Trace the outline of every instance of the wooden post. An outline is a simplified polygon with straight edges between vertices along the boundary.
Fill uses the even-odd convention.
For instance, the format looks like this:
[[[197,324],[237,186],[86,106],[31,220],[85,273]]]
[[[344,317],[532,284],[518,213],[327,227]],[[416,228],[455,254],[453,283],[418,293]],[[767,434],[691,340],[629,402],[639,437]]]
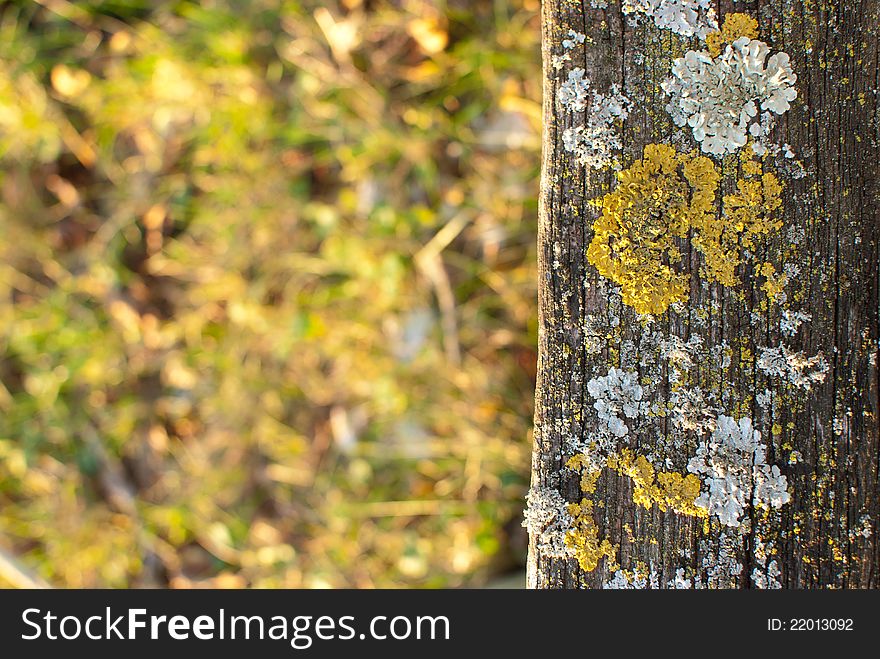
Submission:
[[[867,588],[880,586],[878,392],[878,181],[880,133],[877,0],[709,4],[708,0],[545,0],[543,6],[544,146],[539,229],[539,358],[532,482],[525,519],[530,531],[529,587]]]

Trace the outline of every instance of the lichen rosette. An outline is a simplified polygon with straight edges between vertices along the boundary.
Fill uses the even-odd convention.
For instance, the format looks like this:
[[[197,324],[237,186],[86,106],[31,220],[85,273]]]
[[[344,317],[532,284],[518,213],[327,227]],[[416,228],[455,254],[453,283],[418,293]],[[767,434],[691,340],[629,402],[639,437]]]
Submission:
[[[713,214],[719,174],[708,158],[688,154],[678,155],[673,147],[661,144],[650,144],[645,147],[643,158],[618,174],[619,181],[615,190],[601,198],[602,214],[593,224],[594,236],[587,250],[588,259],[602,275],[620,285],[623,302],[643,314],[662,314],[673,302],[685,300],[688,290],[688,276],[675,268],[682,258],[676,242],[686,238],[690,226],[699,226],[709,221],[702,216]]]
[[[733,152],[746,145],[749,135],[759,139],[766,131],[769,123],[767,113],[781,115],[790,109],[790,103],[798,96],[794,85],[797,79],[792,69],[788,54],[782,52],[771,54],[767,43],[743,35],[727,45],[715,58],[707,51],[690,51],[673,62],[671,76],[662,84],[663,90],[671,97],[666,109],[676,125],[689,127],[704,153],[720,156]]]

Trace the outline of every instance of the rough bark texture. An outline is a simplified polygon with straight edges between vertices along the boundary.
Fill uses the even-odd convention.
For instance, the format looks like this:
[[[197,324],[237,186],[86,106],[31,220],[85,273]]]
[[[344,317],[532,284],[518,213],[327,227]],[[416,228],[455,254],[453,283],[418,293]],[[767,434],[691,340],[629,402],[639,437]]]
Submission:
[[[585,168],[562,144],[563,130],[589,117],[563,110],[556,96],[572,67],[582,67],[595,89],[606,90],[615,82],[634,103],[620,129],[622,138],[621,165],[628,168],[650,143],[673,144],[680,153],[700,146],[673,124],[665,108],[669,99],[660,87],[674,58],[704,45],[657,28],[648,20],[633,27],[615,0],[598,10],[588,1],[546,0],[543,5],[544,45],[544,148],[539,231],[539,370],[536,400],[533,490],[558,491],[569,502],[591,499],[595,538],[613,546],[613,556],[599,554],[594,569],[585,569],[574,559],[547,551],[532,528],[528,583],[537,588],[603,588],[617,575],[635,586],[668,587],[676,582],[694,587],[872,588],[880,586],[878,394],[878,182],[879,130],[878,1],[721,3],[716,8],[720,22],[729,12],[744,12],[758,19],[758,38],[791,57],[798,96],[773,129],[772,142],[791,145],[795,158],[769,158],[763,163],[782,183],[781,229],[767,234],[737,268],[738,286],[724,286],[700,276],[703,259],[689,239],[682,240],[680,272],[688,273],[691,287],[685,303],[654,317],[650,325],[624,304],[585,256],[600,209],[588,203],[616,188],[615,171]],[[785,476],[791,500],[775,509],[747,505],[739,528],[638,500],[636,480],[620,468],[602,467],[594,486],[583,491],[579,470],[565,468],[578,441],[588,446],[599,422],[587,384],[614,368],[636,372],[653,402],[668,403],[675,387],[668,359],[639,363],[648,331],[663,337],[700,338],[686,384],[714,400],[714,414],[749,419],[761,433],[767,461]],[[618,440],[617,447],[647,458],[653,469],[687,476],[689,462],[711,433],[677,429],[671,416],[647,416]],[[783,346],[791,353],[822,357],[829,368],[823,377],[802,388],[757,366],[762,349]],[[756,265],[764,259],[789,266],[785,303],[767,303]],[[717,198],[719,218],[725,213],[722,197],[734,191],[742,166],[738,156],[714,160],[722,175]],[[793,333],[780,331],[784,311],[809,316]],[[567,51],[561,44],[570,28],[586,35],[585,43]],[[567,52],[572,60],[554,68],[552,59]]]

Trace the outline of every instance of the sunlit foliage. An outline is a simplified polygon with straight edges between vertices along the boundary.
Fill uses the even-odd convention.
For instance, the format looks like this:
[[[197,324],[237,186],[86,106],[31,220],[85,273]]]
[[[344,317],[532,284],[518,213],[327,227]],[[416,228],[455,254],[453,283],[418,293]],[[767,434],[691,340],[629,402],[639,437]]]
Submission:
[[[536,336],[534,243],[539,141],[540,30],[538,0],[362,0],[324,1],[39,0],[1,3],[0,28],[0,548],[44,580],[59,586],[448,586],[476,583],[520,558],[511,539],[527,477]]]

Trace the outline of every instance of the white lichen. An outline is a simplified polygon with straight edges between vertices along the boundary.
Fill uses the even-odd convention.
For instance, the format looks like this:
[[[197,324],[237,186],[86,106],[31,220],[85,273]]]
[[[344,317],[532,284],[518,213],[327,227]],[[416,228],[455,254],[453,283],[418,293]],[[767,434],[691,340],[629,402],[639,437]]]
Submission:
[[[608,94],[591,91],[590,79],[586,78],[584,69],[577,67],[569,72],[567,79],[560,87],[557,93],[557,100],[564,109],[573,112],[582,112],[588,109],[586,123],[575,125],[566,129],[562,134],[563,148],[567,151],[575,154],[579,163],[594,169],[601,169],[612,166],[618,169],[620,165],[615,154],[622,150],[622,143],[617,124],[627,118],[632,105],[631,101],[622,93],[617,85],[612,85]]]
[[[622,0],[621,9],[624,14],[636,20],[642,16],[652,19],[657,28],[667,29],[683,37],[697,37],[704,40],[708,33],[718,29],[718,25],[714,8],[711,0]]]
[[[761,440],[761,433],[753,428],[752,421],[747,417],[738,420],[721,414],[717,420],[715,429],[710,438],[700,443],[695,456],[688,462],[688,471],[702,476],[707,489],[695,500],[695,505],[707,509],[710,515],[715,515],[723,526],[739,527],[749,503],[770,508],[778,508],[790,501],[786,477],[780,473],[779,468],[766,464],[766,452]]]
[[[649,575],[641,574],[637,568],[630,573],[618,569],[611,578],[603,584],[603,589],[655,589],[659,588],[659,578],[656,572],[652,569]]]
[[[771,508],[780,508],[791,500],[786,477],[782,475],[778,466],[763,463],[754,465],[753,472],[754,481],[753,504]],[[759,456],[764,459],[763,447]]]
[[[700,551],[703,556],[702,567],[706,574],[706,581],[697,580],[695,574],[695,588],[700,589],[708,587],[715,589],[736,587],[743,569],[743,565],[738,558],[738,548],[741,543],[740,537],[736,534],[723,529],[715,539],[700,540]]]
[[[606,375],[592,378],[587,385],[587,391],[594,400],[593,408],[598,412],[600,434],[608,434],[617,438],[626,436],[629,430],[623,418],[634,419],[649,406],[643,399],[644,391],[638,380],[638,373],[625,371],[612,367]]]
[[[666,360],[671,368],[683,372],[687,372],[694,365],[694,357],[698,355],[703,341],[701,336],[694,333],[686,343],[681,337],[673,335],[662,340],[659,347],[661,357]]]
[[[806,231],[803,226],[796,224],[790,224],[786,230],[786,238],[792,245],[800,245],[805,239],[806,235]],[[797,273],[800,273],[800,268],[795,264],[791,264],[797,269]]]
[[[786,262],[783,267],[783,273],[785,274],[787,281],[791,281],[798,277],[800,273],[800,266],[793,262]]]
[[[556,70],[560,70],[564,67],[566,62],[571,62],[571,56],[570,52],[565,52],[560,55],[553,55],[551,59],[551,63],[552,67]]]
[[[670,394],[669,401],[673,408],[668,412],[674,425],[678,430],[691,431],[701,435],[714,430],[716,423],[715,415],[719,412],[717,407],[711,403],[710,399],[701,388],[696,387],[679,387]]]
[[[781,589],[782,585],[779,580],[780,571],[776,560],[771,560],[765,568],[757,567],[753,568],[751,576],[753,586],[758,589]]]
[[[562,41],[563,48],[567,50],[575,48],[576,46],[585,43],[586,35],[571,29],[567,32],[569,38]]]
[[[589,78],[585,78],[585,70],[579,66],[569,71],[566,81],[560,87],[557,93],[557,99],[564,109],[571,111],[578,112],[583,111],[587,106],[589,100],[590,82]]]
[[[754,548],[753,553],[755,564],[751,574],[751,581],[754,588],[761,589],[781,589],[782,585],[779,579],[781,575],[777,561],[769,557],[775,553],[775,548],[772,542],[765,542],[759,533],[754,539]]]
[[[708,51],[690,51],[673,62],[671,77],[662,84],[663,90],[671,97],[666,109],[677,126],[689,126],[695,140],[700,143],[702,152],[718,156],[733,152],[746,144],[749,135],[760,140],[768,131],[773,118],[771,114],[780,115],[788,110],[797,93],[794,87],[797,78],[792,70],[788,54],[781,52],[770,55],[770,50],[765,42],[740,36],[714,59]]]
[[[526,495],[526,505],[522,525],[535,540],[537,546],[542,555],[554,558],[567,558],[572,556],[573,550],[565,544],[565,537],[567,533],[575,524],[567,508],[568,504],[559,492],[549,487],[537,488],[532,487]]]
[[[779,378],[797,388],[809,391],[815,383],[823,383],[830,367],[821,353],[808,358],[800,351],[796,352],[789,350],[784,344],[776,347],[759,347],[758,368],[766,375]]]
[[[731,363],[732,348],[730,346],[726,341],[722,341],[710,348],[710,354],[714,361],[714,365],[724,369],[728,368]]]
[[[855,532],[855,536],[859,536],[865,539],[869,539],[873,534],[871,519],[870,515],[865,514],[860,517],[859,524],[859,529]]]
[[[678,568],[673,579],[668,582],[667,587],[671,589],[692,589],[692,580],[686,577],[686,574],[684,568]]]
[[[793,312],[786,309],[782,314],[782,318],[780,322],[780,330],[783,335],[787,337],[792,337],[803,323],[808,322],[813,318],[810,314],[799,312]]]

